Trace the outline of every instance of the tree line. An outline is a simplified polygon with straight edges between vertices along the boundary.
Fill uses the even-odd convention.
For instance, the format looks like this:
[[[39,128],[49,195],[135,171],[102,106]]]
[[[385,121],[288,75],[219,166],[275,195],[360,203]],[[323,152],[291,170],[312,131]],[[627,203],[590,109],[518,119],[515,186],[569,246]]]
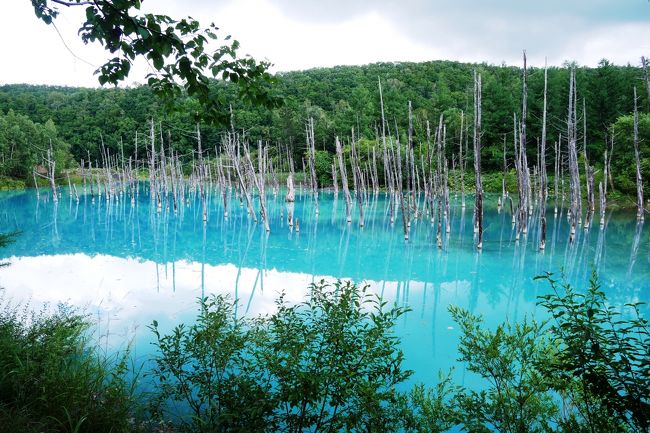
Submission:
[[[276,108],[254,106],[241,100],[234,85],[214,80],[210,85],[214,100],[222,110],[231,110],[230,122],[201,126],[203,146],[209,153],[221,148],[221,134],[232,127],[242,131],[252,144],[260,140],[289,149],[297,162],[308,152],[306,126],[308,118],[314,118],[314,138],[316,150],[334,154],[336,137],[347,143],[354,127],[356,139],[377,140],[381,116],[377,81],[382,80],[385,117],[392,134],[404,142],[409,128],[408,103],[413,107],[413,139],[417,147],[425,143],[427,122],[436,124],[440,114],[444,115],[449,143],[447,155],[452,160],[461,132],[461,112],[465,117],[465,125],[471,124],[473,71],[477,70],[483,77],[482,168],[486,173],[502,171],[504,140],[507,158],[512,159],[513,115],[521,116],[522,68],[512,66],[435,61],[420,63],[380,63],[362,66],[342,66],[276,74],[276,92],[285,102]],[[65,164],[57,164],[60,168],[78,166],[80,159],[101,160],[101,142],[114,154],[122,153],[145,160],[146,154],[135,155],[137,140],[144,141],[152,118],[158,124],[169,147],[190,161],[196,146],[195,126],[201,105],[194,98],[178,97],[173,107],[161,102],[147,86],[107,89],[17,85],[0,86],[0,176],[31,178],[32,165],[38,162],[42,141],[18,137],[12,131],[29,121],[37,128],[49,130],[43,137],[56,139],[55,148],[68,157]],[[613,136],[615,141],[612,169],[615,188],[631,194],[634,188],[632,132],[633,90],[638,87],[642,167],[650,169],[650,159],[645,150],[650,132],[650,118],[642,112],[650,110],[642,68],[632,65],[620,66],[603,59],[596,68],[578,67],[576,74],[580,143],[585,142],[588,158],[598,169],[604,151]],[[566,135],[567,103],[569,99],[569,72],[573,64],[548,69],[548,145]],[[541,135],[544,68],[528,68],[528,161],[537,159],[537,143]],[[33,156],[22,158],[19,150]],[[328,166],[318,176],[326,177]]]

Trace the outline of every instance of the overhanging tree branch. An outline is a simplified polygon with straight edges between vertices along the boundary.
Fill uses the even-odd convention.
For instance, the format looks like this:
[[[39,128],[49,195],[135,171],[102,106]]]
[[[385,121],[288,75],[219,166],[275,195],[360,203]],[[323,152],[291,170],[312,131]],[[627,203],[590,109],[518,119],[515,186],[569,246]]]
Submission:
[[[157,96],[162,97],[167,103],[168,108],[172,108],[179,96],[187,95],[196,98],[202,107],[197,116],[202,120],[218,124],[227,124],[229,117],[226,103],[211,90],[211,78],[229,80],[238,87],[240,98],[252,103],[269,107],[278,106],[281,101],[272,91],[273,77],[267,72],[271,63],[258,61],[248,56],[238,58],[239,43],[227,36],[222,39],[224,43],[212,52],[208,51],[210,42],[216,41],[218,28],[213,24],[203,29],[199,22],[189,17],[177,21],[166,15],[140,14],[141,0],[97,0],[93,1],[41,0],[31,0],[37,17],[48,24],[52,24],[61,11],[55,6],[86,6],[86,20],[79,29],[79,34],[85,44],[97,42],[115,56],[107,61],[96,70],[100,84],[118,84],[129,76],[135,58],[145,58],[155,71],[147,75],[147,82]]]

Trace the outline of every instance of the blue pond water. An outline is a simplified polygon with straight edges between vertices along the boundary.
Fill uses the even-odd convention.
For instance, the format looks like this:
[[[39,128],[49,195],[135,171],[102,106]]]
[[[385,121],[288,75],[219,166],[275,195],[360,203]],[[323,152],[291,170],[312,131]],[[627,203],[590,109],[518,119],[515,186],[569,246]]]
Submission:
[[[467,209],[461,210],[459,197],[452,197],[451,231],[440,250],[436,245],[435,228],[427,218],[413,221],[408,242],[404,242],[400,218],[390,225],[386,199],[382,193],[367,205],[365,228],[359,228],[355,208],[351,225],[345,222],[345,205],[342,194],[320,193],[320,213],[316,217],[311,196],[298,193],[294,211],[301,231],[288,228],[286,205],[281,197],[268,196],[271,233],[254,223],[232,194],[229,218],[224,219],[220,196],[216,192],[210,196],[208,222],[203,225],[199,201],[194,196],[175,213],[164,208],[160,213],[143,192],[133,207],[129,200],[92,200],[83,194],[78,203],[64,188],[57,206],[46,193],[38,199],[34,191],[0,192],[0,231],[22,230],[17,242],[0,252],[0,259],[8,259],[13,265],[0,271],[3,301],[27,303],[34,309],[63,302],[80,307],[97,318],[97,339],[108,351],[132,343],[137,358],[151,351],[151,334],[146,327],[155,319],[167,330],[181,321],[193,321],[198,296],[223,292],[239,300],[238,314],[256,315],[273,311],[276,294],[285,289],[288,299],[297,302],[304,298],[309,282],[342,278],[367,283],[387,300],[413,309],[401,319],[398,328],[406,358],[406,367],[414,370],[413,382],[436,383],[438,371],[455,365],[458,330],[446,309],[451,303],[483,315],[488,325],[533,315],[538,317],[544,313],[535,307],[536,297],[550,290],[544,282],[533,281],[534,276],[564,268],[569,281],[583,289],[593,269],[597,270],[605,292],[614,305],[650,299],[650,227],[637,224],[633,212],[608,212],[606,228],[580,229],[574,242],[568,242],[568,227],[565,210],[556,218],[549,210],[546,251],[538,252],[538,223],[533,223],[528,235],[516,241],[509,210],[498,212],[495,196],[486,199],[484,247],[482,253],[475,250],[470,196]],[[460,368],[454,373],[467,384],[474,380]],[[650,311],[645,305],[641,310],[648,318]]]

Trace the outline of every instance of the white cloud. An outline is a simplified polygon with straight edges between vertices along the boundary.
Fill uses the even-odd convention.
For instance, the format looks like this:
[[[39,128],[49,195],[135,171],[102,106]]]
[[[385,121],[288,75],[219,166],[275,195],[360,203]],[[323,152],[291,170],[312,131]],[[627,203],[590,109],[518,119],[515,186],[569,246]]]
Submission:
[[[377,12],[370,12],[333,23],[312,22],[308,21],[301,22],[284,15],[280,9],[267,0],[246,0],[227,5],[220,13],[228,19],[222,29],[235,35],[242,44],[244,51],[260,58],[266,57],[276,65],[274,69],[285,71],[321,66],[330,66],[346,64],[363,64],[380,61],[407,60],[415,61],[428,59],[436,55],[435,50],[413,41],[401,34],[392,22]]]

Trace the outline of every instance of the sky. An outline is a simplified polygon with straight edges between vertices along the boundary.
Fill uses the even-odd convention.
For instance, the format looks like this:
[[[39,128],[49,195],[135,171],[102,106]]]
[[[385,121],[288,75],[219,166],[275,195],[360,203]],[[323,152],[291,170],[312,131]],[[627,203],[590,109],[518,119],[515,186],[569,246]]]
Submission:
[[[267,60],[273,64],[272,71],[287,71],[339,65],[355,65],[389,61],[406,61],[451,60],[467,62],[520,65],[523,48],[527,51],[529,66],[543,66],[545,57],[550,65],[560,65],[565,61],[576,61],[579,65],[595,66],[603,57],[617,64],[640,64],[641,55],[650,56],[650,0],[644,0],[272,0],[144,0],[143,11],[167,14],[177,19],[189,15],[206,25],[213,21],[220,29],[220,36],[230,35],[241,43],[240,53]],[[29,0],[12,0],[0,17],[0,84],[21,83],[97,87],[97,80],[93,73],[110,56],[99,45],[83,45],[76,33],[84,18],[83,7],[63,8],[55,28],[37,20]],[[148,67],[143,63],[137,64],[125,84],[144,83]]]

